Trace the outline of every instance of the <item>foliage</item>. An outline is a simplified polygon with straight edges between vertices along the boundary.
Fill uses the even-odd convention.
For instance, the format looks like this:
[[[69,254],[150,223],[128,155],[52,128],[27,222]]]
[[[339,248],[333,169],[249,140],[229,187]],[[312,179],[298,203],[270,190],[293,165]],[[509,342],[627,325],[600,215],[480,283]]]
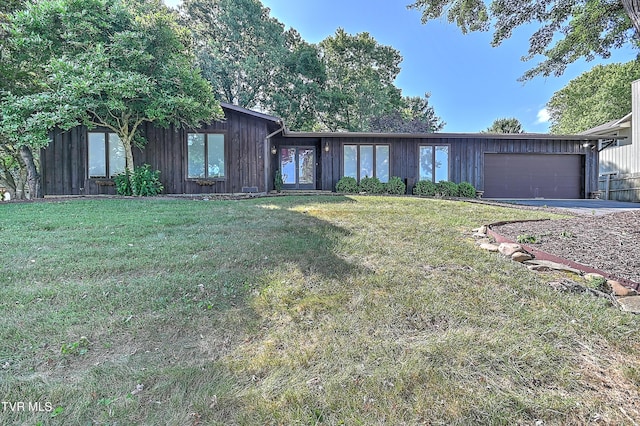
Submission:
[[[458,195],[459,197],[470,198],[475,198],[476,196],[476,190],[474,186],[470,183],[468,182],[461,182],[458,186]]]
[[[385,113],[381,115],[371,117],[369,123],[369,131],[384,133],[432,133],[437,132],[443,129],[445,124],[440,117],[436,117],[434,108],[429,105],[429,101],[430,93],[426,93],[424,97],[402,97],[399,109]]]
[[[326,80],[323,91],[320,96],[318,111],[319,119],[323,126],[331,131],[369,131],[369,122],[371,118],[398,110],[401,104],[401,91],[393,84],[400,70],[399,64],[402,60],[400,53],[392,47],[379,44],[370,34],[365,32],[355,35],[348,34],[340,27],[333,36],[329,36],[320,43],[319,48],[326,67]]]
[[[274,183],[274,187],[277,192],[281,192],[284,184],[282,174],[280,169],[279,169],[275,171]]]
[[[370,177],[366,176],[360,179],[359,187],[360,191],[369,194],[381,194],[385,192],[384,186],[377,177]]]
[[[359,190],[358,184],[355,178],[346,176],[340,178],[336,185],[336,192],[343,193],[357,193]]]
[[[442,197],[458,197],[458,186],[456,183],[448,181],[441,181],[436,184],[436,195]]]
[[[401,178],[393,175],[385,185],[386,193],[391,194],[398,195],[402,195],[406,193],[406,186],[404,182]]]
[[[534,244],[538,242],[538,238],[534,235],[524,234],[517,236],[516,241],[521,244]]]
[[[155,196],[160,194],[164,189],[159,177],[160,173],[158,170],[153,171],[148,163],[135,168],[132,176],[128,170],[115,176],[114,179],[117,194],[127,196],[135,195],[136,196]]]
[[[631,83],[640,78],[640,64],[636,60],[626,63],[618,63],[607,65],[599,65],[570,81],[565,87],[554,93],[547,105],[551,120],[550,132],[558,134],[576,134],[610,121],[619,119],[631,112]]]
[[[172,13],[158,2],[124,2],[120,0],[48,0],[28,4],[26,9],[15,13],[12,20],[10,46],[13,57],[21,67],[39,78],[39,86],[26,93],[11,90],[4,96],[1,108],[3,119],[0,132],[13,144],[37,148],[49,144],[49,131],[57,127],[66,130],[82,124],[90,128],[102,126],[118,134],[124,146],[127,169],[133,173],[133,143],[144,144],[139,131],[144,123],[154,123],[160,126],[183,125],[195,127],[203,120],[209,120],[223,116],[220,107],[214,98],[209,84],[201,76],[188,50],[190,40],[186,31],[178,26]]]
[[[276,82],[272,76],[282,73],[283,64],[288,52],[286,47],[283,24],[269,16],[269,9],[265,8],[259,0],[185,0],[180,8],[182,21],[194,34],[198,51],[198,61],[203,71],[203,75],[210,81],[218,98],[230,103],[248,108],[253,108],[264,103],[276,88]]]
[[[611,50],[626,45],[636,47],[637,43],[634,37],[640,27],[637,13],[640,9],[637,0],[626,0],[613,2],[601,0],[577,0],[533,2],[526,0],[492,0],[486,3],[482,0],[417,0],[408,7],[422,11],[422,23],[445,16],[449,22],[455,22],[464,34],[470,31],[487,31],[492,24],[494,28],[492,45],[497,46],[510,37],[516,28],[535,22],[540,23],[540,27],[531,35],[528,53],[522,60],[530,60],[542,56],[547,58],[522,76],[521,80],[527,80],[539,75],[548,76],[553,75],[558,76],[562,74],[567,66],[581,58],[591,60],[596,57],[609,58]]]
[[[429,196],[431,197],[436,195],[436,184],[429,180],[419,180],[415,185],[413,189],[413,194],[420,196]]]
[[[496,119],[490,127],[483,131],[483,133],[506,134],[514,134],[525,133],[520,122],[517,118],[500,118]]]

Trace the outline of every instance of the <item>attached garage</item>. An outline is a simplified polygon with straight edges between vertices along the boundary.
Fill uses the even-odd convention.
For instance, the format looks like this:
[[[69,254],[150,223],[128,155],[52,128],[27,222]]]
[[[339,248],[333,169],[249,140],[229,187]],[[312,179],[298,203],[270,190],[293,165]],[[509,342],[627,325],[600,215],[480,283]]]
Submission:
[[[484,153],[484,198],[537,198],[560,199],[576,199],[585,198],[585,176],[584,155],[568,154],[544,154]]]

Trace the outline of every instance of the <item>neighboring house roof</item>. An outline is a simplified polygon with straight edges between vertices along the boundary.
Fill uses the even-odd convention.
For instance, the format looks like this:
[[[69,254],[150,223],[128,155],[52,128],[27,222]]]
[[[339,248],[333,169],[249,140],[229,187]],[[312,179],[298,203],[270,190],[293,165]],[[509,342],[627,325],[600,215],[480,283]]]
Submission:
[[[585,135],[605,137],[614,137],[619,136],[619,132],[623,129],[631,127],[632,119],[632,112],[622,118],[617,120],[613,120],[607,123],[592,128],[580,133],[581,135]]]
[[[222,108],[231,110],[245,114],[255,117],[260,118],[277,123],[282,123],[282,119],[277,117],[266,114],[245,108],[235,105],[223,102],[219,102]]]

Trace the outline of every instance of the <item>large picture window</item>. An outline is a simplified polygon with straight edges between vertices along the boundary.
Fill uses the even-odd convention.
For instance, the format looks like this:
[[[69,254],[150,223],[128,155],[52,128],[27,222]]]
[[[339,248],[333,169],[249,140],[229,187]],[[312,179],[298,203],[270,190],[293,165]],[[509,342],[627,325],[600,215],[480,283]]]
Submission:
[[[352,177],[359,181],[365,177],[376,177],[382,182],[388,182],[390,169],[389,166],[389,154],[390,150],[389,145],[344,145],[343,150],[343,154],[344,176]]]
[[[188,133],[188,178],[224,178],[226,173],[225,166],[225,151],[224,134],[216,133],[198,134],[200,133]]]
[[[449,180],[449,146],[419,146],[419,180],[425,180],[434,182],[445,181]]]
[[[125,171],[125,155],[124,148],[119,138],[115,133],[101,132],[88,132],[88,169],[90,178],[106,178],[114,176]]]

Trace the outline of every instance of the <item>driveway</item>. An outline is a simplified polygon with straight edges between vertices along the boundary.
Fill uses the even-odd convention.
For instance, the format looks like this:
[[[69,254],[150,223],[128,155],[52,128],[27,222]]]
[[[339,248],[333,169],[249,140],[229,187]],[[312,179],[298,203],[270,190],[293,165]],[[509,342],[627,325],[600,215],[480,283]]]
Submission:
[[[547,207],[570,211],[577,214],[600,215],[635,210],[640,210],[640,203],[625,202],[593,199],[517,199],[511,200],[507,199],[487,199],[489,200],[504,203],[515,204],[539,207]]]

